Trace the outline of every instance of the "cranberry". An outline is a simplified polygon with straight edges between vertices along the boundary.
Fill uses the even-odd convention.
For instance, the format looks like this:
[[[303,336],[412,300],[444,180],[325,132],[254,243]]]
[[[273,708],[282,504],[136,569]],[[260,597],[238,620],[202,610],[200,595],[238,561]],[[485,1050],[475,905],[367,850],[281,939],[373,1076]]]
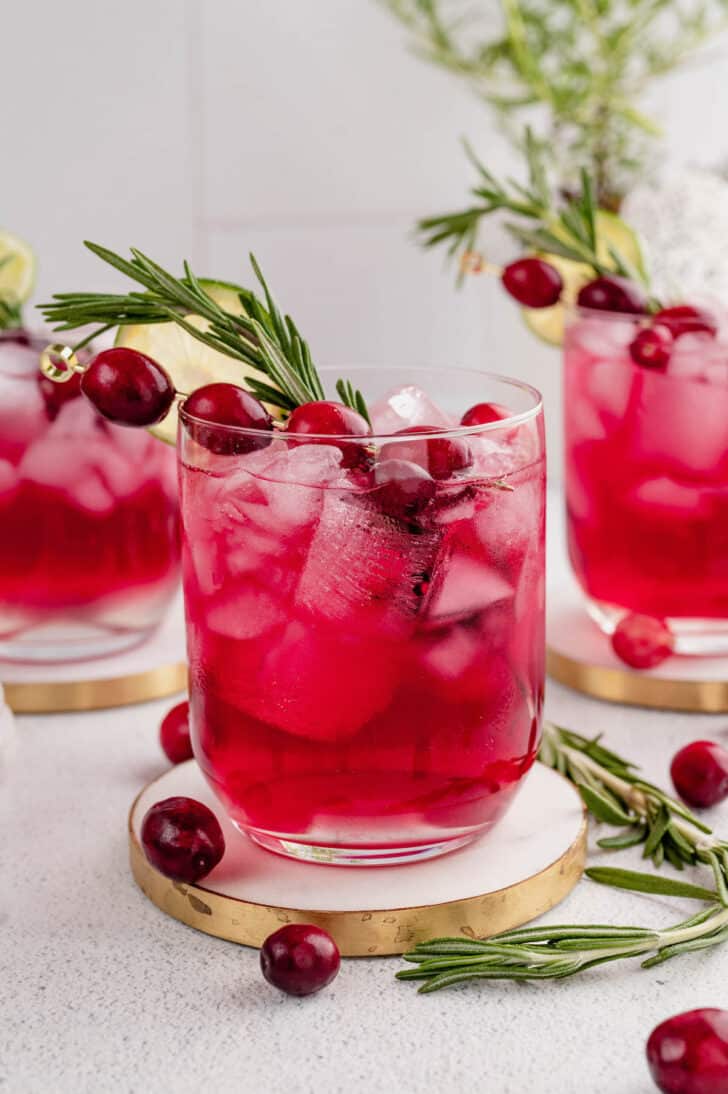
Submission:
[[[225,851],[225,842],[221,827],[213,812],[204,804],[186,797],[172,797],[156,803],[147,812],[142,822],[141,839],[147,858],[154,867],[166,876],[174,880],[193,884],[207,875],[221,860]]]
[[[658,370],[664,370],[669,360],[673,345],[673,335],[667,326],[657,325],[639,331],[629,346],[629,351],[633,361],[641,366]]]
[[[678,305],[663,309],[654,316],[656,322],[668,328],[675,339],[686,333],[705,333],[713,337],[717,334],[718,325],[713,315],[705,309],[688,305]]]
[[[54,382],[38,372],[38,382],[44,402],[47,416],[51,421],[55,420],[62,407],[68,402],[80,396],[81,392],[81,376],[74,372],[66,382]]]
[[[563,279],[555,267],[542,259],[531,257],[516,261],[505,267],[501,276],[503,286],[512,297],[525,307],[537,309],[555,305],[560,298],[563,288]]]
[[[122,425],[146,427],[161,421],[167,414],[175,396],[174,385],[166,372],[157,362],[135,350],[123,347],[115,347],[100,352],[92,361],[81,382],[82,393],[92,402],[99,413],[111,421]]]
[[[715,1008],[703,1008],[682,1013],[665,1020],[654,1029],[648,1039],[646,1049],[649,1068],[654,1081],[664,1094],[726,1094],[728,1090],[728,1011]]]
[[[193,754],[190,736],[189,721],[189,701],[183,701],[171,709],[164,718],[160,727],[160,744],[165,754],[172,764],[177,764],[192,758]]]
[[[646,309],[646,298],[640,287],[626,278],[611,275],[598,277],[581,288],[576,301],[580,307],[603,311],[636,314],[643,314]]]
[[[390,515],[403,518],[413,516],[422,511],[435,495],[435,482],[425,469],[415,463],[398,459],[388,459],[376,464],[374,471],[374,479],[377,488],[375,494],[382,510]]]
[[[443,479],[450,477],[454,472],[465,469],[472,464],[472,455],[466,439],[438,436],[431,439],[394,442],[384,445],[381,454],[383,460],[409,461],[424,467],[434,479]],[[395,436],[399,437],[412,434],[421,435],[441,432],[441,428],[425,425],[407,427],[397,432]]]
[[[197,443],[218,455],[244,454],[268,446],[272,439],[273,422],[265,407],[249,392],[233,384],[220,382],[207,385],[196,390],[184,401],[184,412],[192,418],[235,429],[216,428],[188,421],[189,433]],[[253,430],[259,433],[236,432],[237,429]]]
[[[330,438],[346,436],[363,437],[371,435],[371,428],[361,414],[343,404],[333,401],[315,401],[297,407],[292,411],[287,424],[287,433],[313,438],[306,443],[333,444],[340,449],[343,455],[342,463],[344,467],[352,467],[366,461],[366,450],[365,446],[348,443],[338,443]]]
[[[479,403],[468,409],[462,416],[461,421],[461,426],[474,426],[502,420],[508,418],[511,414],[507,407],[492,403]]]
[[[667,625],[661,620],[649,616],[632,613],[622,618],[612,636],[612,647],[619,658],[627,664],[636,668],[645,669],[654,667],[669,657],[673,651],[673,637]]]
[[[261,969],[265,978],[269,983],[290,995],[303,996],[315,993],[330,983],[338,973],[340,965],[340,954],[335,942],[327,932],[313,925],[289,924],[276,931],[265,940],[260,952]]]
[[[689,804],[696,807],[710,807],[723,801],[728,795],[728,751],[718,743],[705,740],[697,740],[680,749],[673,758],[671,766],[671,776],[676,789],[681,797]]]

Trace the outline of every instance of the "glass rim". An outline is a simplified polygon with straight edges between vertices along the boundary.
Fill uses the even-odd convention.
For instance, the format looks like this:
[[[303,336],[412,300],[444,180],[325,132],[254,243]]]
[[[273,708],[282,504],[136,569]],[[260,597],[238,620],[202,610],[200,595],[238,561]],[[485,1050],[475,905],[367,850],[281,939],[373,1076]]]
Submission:
[[[401,365],[394,367],[404,370],[408,369],[419,374],[465,373],[489,381],[494,381],[527,394],[533,401],[533,405],[525,410],[495,421],[471,426],[452,426],[429,429],[420,433],[416,432],[414,427],[406,434],[296,434],[295,443],[300,444],[310,442],[362,442],[367,444],[406,443],[411,441],[469,437],[506,429],[512,429],[538,417],[543,411],[543,395],[533,385],[501,374],[478,369],[458,366],[413,366]],[[195,416],[185,409],[185,399],[179,406],[179,421],[206,428],[213,428],[234,435],[260,437],[261,430],[248,427],[220,424]],[[387,365],[349,365],[349,372],[371,372],[389,367]],[[327,365],[318,367],[319,374],[345,374],[342,366]],[[295,437],[280,429],[274,431],[274,438],[292,442]]]

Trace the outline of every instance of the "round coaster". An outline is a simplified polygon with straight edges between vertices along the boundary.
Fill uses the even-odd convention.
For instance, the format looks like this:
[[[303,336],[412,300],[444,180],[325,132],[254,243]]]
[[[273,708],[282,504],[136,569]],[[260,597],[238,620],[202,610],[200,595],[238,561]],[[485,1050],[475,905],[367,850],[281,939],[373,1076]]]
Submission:
[[[117,707],[169,696],[187,689],[187,674],[183,604],[180,596],[173,604],[159,628],[147,639],[134,648],[112,656],[57,665],[39,664],[29,666],[0,661],[0,680],[4,686],[6,702],[17,713],[42,713],[90,710]]]
[[[632,670],[617,658],[608,639],[587,614],[581,591],[563,559],[549,587],[547,598],[547,671],[556,680],[576,690],[602,700],[661,709],[714,713],[728,712],[728,657],[672,657],[653,670]]]
[[[329,931],[344,956],[379,956],[404,952],[421,940],[444,935],[487,936],[522,925],[553,907],[569,893],[582,874],[586,856],[586,816],[580,797],[571,784],[552,770],[536,763],[509,812],[492,833],[466,847],[439,858],[402,866],[368,867],[337,867],[290,860],[264,850],[233,828],[193,760],[174,768],[147,786],[133,804],[128,822],[132,875],[149,899],[168,915],[206,933],[241,944],[258,947],[270,933],[287,923],[312,923]],[[216,814],[226,836],[226,854],[220,865],[201,883],[194,886],[170,881],[147,862],[138,837],[145,812],[155,802],[179,794],[205,802]]]

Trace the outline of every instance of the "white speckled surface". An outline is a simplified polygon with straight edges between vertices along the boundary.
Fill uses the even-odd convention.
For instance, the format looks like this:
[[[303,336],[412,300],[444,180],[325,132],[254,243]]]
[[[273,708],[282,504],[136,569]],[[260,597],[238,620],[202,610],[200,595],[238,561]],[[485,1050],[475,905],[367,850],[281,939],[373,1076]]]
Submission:
[[[650,972],[620,964],[560,983],[537,985],[473,985],[418,999],[413,986],[394,981],[399,959],[347,960],[331,989],[304,1001],[281,996],[259,977],[257,953],[197,933],[164,916],[134,887],[126,863],[126,815],[138,787],[165,769],[155,738],[159,720],[169,701],[111,712],[19,718],[17,757],[0,789],[0,1088],[4,1094],[151,1094],[211,1092],[414,1094],[447,1090],[465,1094],[648,1094],[652,1088],[644,1062],[644,1039],[657,1020],[685,1008],[728,1005],[728,950],[685,956]],[[638,711],[596,703],[551,683],[546,707],[551,718],[585,732],[605,731],[610,743],[643,764],[649,776],[665,783],[671,754],[684,742],[706,735],[728,742],[728,718]],[[668,924],[688,905],[605,890],[585,880],[548,919],[555,922],[598,921]],[[713,813],[713,822],[728,832],[728,804]],[[628,851],[606,861],[637,865],[637,855]]]

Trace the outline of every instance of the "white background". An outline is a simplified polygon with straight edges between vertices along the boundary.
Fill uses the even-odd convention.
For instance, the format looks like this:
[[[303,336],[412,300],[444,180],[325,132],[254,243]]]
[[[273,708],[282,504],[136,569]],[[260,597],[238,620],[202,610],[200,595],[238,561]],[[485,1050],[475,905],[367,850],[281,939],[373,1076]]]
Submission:
[[[2,66],[2,161],[0,165],[0,223],[29,239],[42,257],[37,298],[62,289],[117,287],[120,279],[81,249],[86,237],[122,250],[132,244],[171,264],[188,256],[202,273],[245,280],[248,250],[255,250],[285,307],[294,313],[320,362],[458,363],[518,375],[544,390],[550,420],[552,471],[559,471],[558,353],[535,345],[495,282],[478,279],[457,293],[439,254],[422,254],[408,235],[417,216],[462,205],[470,178],[458,141],[466,133],[495,170],[513,166],[486,110],[449,76],[409,56],[403,32],[372,0],[126,0],[122,6],[69,0],[61,4],[17,3],[6,15]],[[709,164],[725,159],[728,144],[723,110],[725,54],[714,52],[661,84],[651,104],[667,128],[669,156]]]

